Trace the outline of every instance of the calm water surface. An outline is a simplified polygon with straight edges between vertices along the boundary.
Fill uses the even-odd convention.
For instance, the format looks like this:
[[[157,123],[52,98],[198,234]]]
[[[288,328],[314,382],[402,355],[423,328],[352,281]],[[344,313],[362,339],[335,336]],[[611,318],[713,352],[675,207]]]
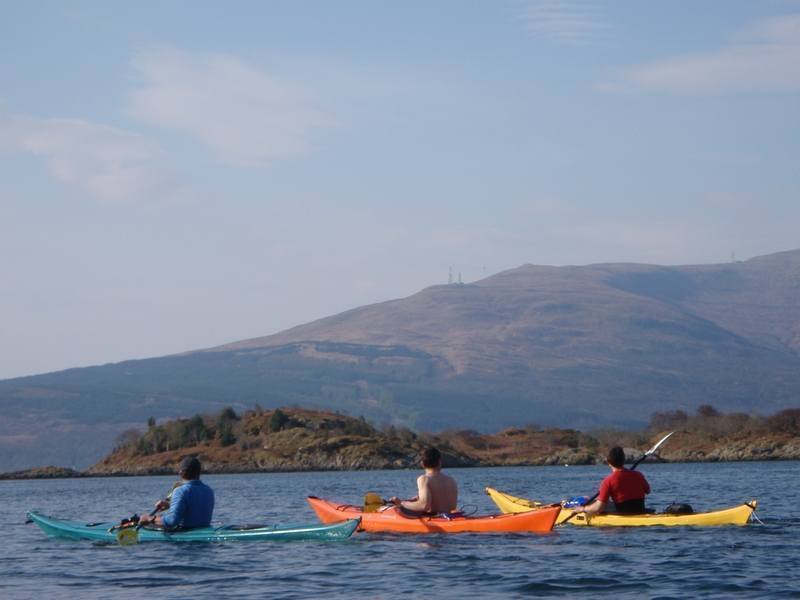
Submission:
[[[211,544],[144,544],[128,547],[49,539],[35,525],[24,525],[25,512],[32,508],[54,516],[90,521],[111,520],[146,510],[171,487],[172,477],[0,481],[0,516],[5,534],[0,550],[0,595],[4,598],[110,598],[235,598],[335,596],[390,597],[472,597],[571,596],[632,598],[741,597],[800,597],[800,518],[796,508],[800,462],[765,463],[650,465],[641,466],[654,488],[650,503],[657,508],[674,501],[690,502],[696,509],[719,508],[758,498],[761,524],[746,527],[598,529],[563,527],[548,535],[463,535],[403,536],[360,534],[345,542],[278,542]],[[359,504],[366,490],[408,496],[415,492],[416,471],[380,471],[376,472],[225,475],[205,477],[217,495],[216,523],[313,523],[316,518],[303,499],[308,493]],[[459,481],[462,503],[483,513],[496,511],[482,488],[488,484],[513,493],[551,501],[575,494],[590,494],[608,469],[600,466],[449,470]]]

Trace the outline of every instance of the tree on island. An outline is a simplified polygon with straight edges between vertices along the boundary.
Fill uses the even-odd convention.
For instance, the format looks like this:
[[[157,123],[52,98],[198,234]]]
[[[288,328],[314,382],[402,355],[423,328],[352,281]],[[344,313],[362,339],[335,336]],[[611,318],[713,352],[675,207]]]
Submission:
[[[269,424],[269,428],[270,432],[277,432],[283,429],[284,426],[289,422],[289,418],[284,412],[277,408],[273,413],[270,418]]]

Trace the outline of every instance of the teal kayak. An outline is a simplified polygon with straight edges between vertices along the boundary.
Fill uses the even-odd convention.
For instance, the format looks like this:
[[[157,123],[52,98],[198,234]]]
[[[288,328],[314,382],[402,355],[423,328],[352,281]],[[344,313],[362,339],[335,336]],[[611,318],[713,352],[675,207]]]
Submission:
[[[143,542],[159,541],[176,542],[209,542],[283,540],[333,540],[346,539],[355,531],[359,524],[358,518],[327,525],[301,525],[273,526],[253,525],[239,526],[235,525],[172,531],[144,526],[138,530],[138,541]],[[89,540],[111,542],[117,542],[117,530],[112,529],[117,523],[87,523],[52,518],[28,511],[27,516],[29,520],[37,524],[48,536],[78,540]]]

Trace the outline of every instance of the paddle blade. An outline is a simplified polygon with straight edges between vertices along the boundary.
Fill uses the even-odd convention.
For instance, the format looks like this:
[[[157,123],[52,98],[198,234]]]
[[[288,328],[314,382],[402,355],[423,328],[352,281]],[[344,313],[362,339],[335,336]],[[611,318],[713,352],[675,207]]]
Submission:
[[[120,545],[133,545],[139,542],[138,530],[134,527],[126,527],[118,530],[116,536],[117,540]]]
[[[377,512],[385,503],[382,497],[378,493],[372,492],[366,492],[364,500],[363,512],[368,513]]]
[[[656,452],[661,445],[671,436],[675,433],[674,431],[670,432],[660,440],[651,448],[643,455],[647,456],[651,455]]]

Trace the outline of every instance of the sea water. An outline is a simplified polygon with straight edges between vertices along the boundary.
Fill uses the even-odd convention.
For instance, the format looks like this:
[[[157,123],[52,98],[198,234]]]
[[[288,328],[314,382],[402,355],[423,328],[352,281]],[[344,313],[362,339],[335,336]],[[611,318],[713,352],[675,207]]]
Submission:
[[[306,598],[315,596],[384,598],[487,597],[558,597],[671,598],[800,597],[800,516],[797,511],[800,462],[753,463],[641,465],[653,488],[649,503],[657,509],[675,501],[691,503],[696,510],[723,508],[757,498],[761,522],[745,527],[604,529],[566,526],[550,534],[474,535],[381,535],[358,533],[345,542],[268,542],[204,544],[152,543],[126,547],[47,538],[37,526],[24,523],[26,510],[88,522],[117,519],[150,510],[154,501],[169,492],[173,478],[155,477],[0,481],[0,511],[4,536],[0,549],[0,598]],[[408,497],[415,494],[416,471],[374,471],[370,472],[325,472],[205,476],[216,494],[215,522],[287,524],[317,522],[304,497],[310,494],[358,505],[366,491]],[[488,485],[518,495],[552,502],[577,494],[591,495],[608,469],[600,466],[450,469],[460,486],[460,504],[468,511],[497,512],[483,490]]]

